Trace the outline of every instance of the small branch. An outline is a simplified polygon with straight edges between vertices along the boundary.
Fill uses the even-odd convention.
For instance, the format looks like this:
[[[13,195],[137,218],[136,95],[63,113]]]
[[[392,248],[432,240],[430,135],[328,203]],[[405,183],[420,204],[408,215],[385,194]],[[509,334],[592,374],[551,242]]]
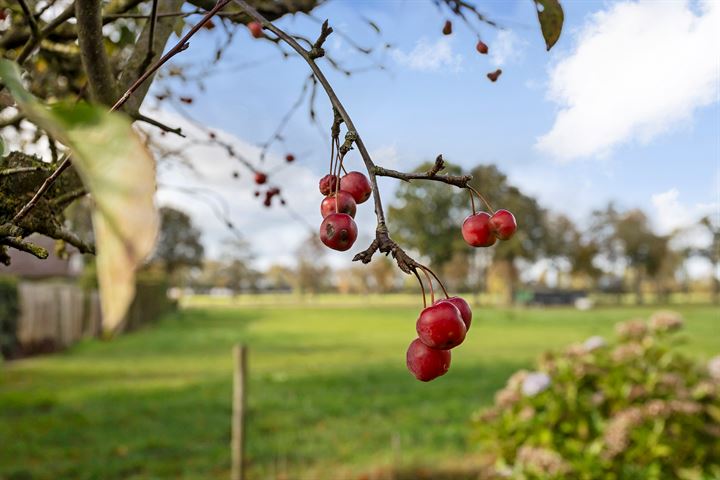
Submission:
[[[63,206],[67,205],[71,203],[75,200],[84,196],[89,192],[84,188],[79,188],[54,198],[51,202],[56,205]]]
[[[44,248],[25,241],[18,237],[6,237],[0,239],[0,244],[9,246],[14,248],[31,254],[40,259],[46,259],[48,256],[48,251]]]
[[[40,34],[38,26],[35,18],[30,8],[25,0],[18,0],[21,7],[30,27],[33,37],[38,38]]]
[[[38,167],[18,167],[5,169],[0,171],[0,177],[23,173],[33,172],[37,171],[42,170],[42,167],[36,166]]]
[[[391,255],[395,260],[398,266],[404,273],[408,274],[412,273],[417,268],[422,268],[422,265],[417,262],[413,259],[393,240],[389,236],[387,232],[378,230],[376,233],[376,237],[367,249],[355,255],[352,261],[360,261],[365,264],[370,262],[374,254],[378,251],[387,255]]]
[[[409,182],[412,180],[428,180],[441,182],[461,188],[468,188],[468,183],[472,180],[472,176],[468,175],[457,176],[455,175],[437,175],[444,167],[444,161],[441,154],[436,159],[435,165],[431,169],[424,173],[406,173],[384,168],[379,166],[374,166],[374,171],[377,176],[382,176],[395,178]]]
[[[153,0],[151,10],[149,24],[148,44],[147,51],[145,59],[142,64],[142,70],[144,70],[150,63],[155,54],[154,50],[155,32],[157,22],[158,14],[158,0]]]
[[[309,51],[308,56],[313,60],[324,56],[325,52],[323,48],[324,43],[333,30],[328,24],[328,20],[327,19],[322,23],[320,35]]]
[[[133,116],[136,120],[141,121],[154,126],[166,132],[175,134],[181,137],[185,138],[186,136],[182,131],[181,127],[175,127],[175,128],[168,126],[161,122],[157,120],[139,113]]]
[[[219,0],[212,10],[208,11],[198,23],[191,28],[185,36],[169,51],[156,62],[132,84],[117,102],[113,106],[111,111],[115,111],[121,107],[140,86],[145,80],[151,76],[163,65],[173,57],[179,53],[189,48],[189,39],[198,31],[220,10],[230,3],[230,0]]]
[[[13,218],[12,222],[17,225],[29,212],[36,205],[39,200],[61,174],[66,169],[71,165],[70,154],[65,154],[61,160],[60,164],[52,174],[48,176],[33,197],[22,208]]]

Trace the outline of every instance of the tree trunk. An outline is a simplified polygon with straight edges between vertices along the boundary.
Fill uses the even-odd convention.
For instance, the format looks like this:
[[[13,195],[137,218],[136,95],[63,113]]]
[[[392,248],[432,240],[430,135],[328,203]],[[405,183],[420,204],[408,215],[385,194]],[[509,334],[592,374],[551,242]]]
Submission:
[[[636,305],[643,305],[644,301],[642,289],[642,284],[643,278],[642,271],[639,267],[635,272],[634,285],[634,289]]]

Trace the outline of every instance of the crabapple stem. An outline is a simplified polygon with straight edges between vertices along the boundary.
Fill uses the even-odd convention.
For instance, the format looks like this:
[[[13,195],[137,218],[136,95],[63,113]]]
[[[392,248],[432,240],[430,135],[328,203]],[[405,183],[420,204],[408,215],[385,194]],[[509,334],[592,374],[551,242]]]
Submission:
[[[429,284],[431,299],[431,305],[434,305],[435,303],[434,287],[430,275],[429,275],[426,267],[422,266],[421,265],[421,269],[425,275],[427,280]]]
[[[449,295],[441,280],[439,278],[430,268],[423,265],[421,265],[421,269],[422,268],[428,272],[434,277],[441,288],[446,298],[449,298]]]
[[[479,192],[475,189],[469,185],[468,184],[467,188],[476,195],[477,195],[480,200],[486,205],[492,215],[494,213],[494,209],[493,208],[486,198]]]
[[[425,291],[424,286],[420,277],[417,272],[416,268],[415,267],[412,271],[418,280],[421,289],[423,301],[423,308],[426,308],[427,306]]]
[[[474,197],[471,191],[469,189],[468,191],[470,198],[471,203],[472,213],[474,216],[476,214],[476,210],[474,201]]]

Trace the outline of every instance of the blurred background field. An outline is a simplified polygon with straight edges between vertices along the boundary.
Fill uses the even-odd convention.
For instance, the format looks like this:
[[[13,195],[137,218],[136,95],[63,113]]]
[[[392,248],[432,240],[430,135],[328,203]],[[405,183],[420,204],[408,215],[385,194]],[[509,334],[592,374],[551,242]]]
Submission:
[[[241,342],[250,345],[248,452],[250,478],[367,478],[379,469],[394,467],[473,470],[479,447],[469,442],[471,414],[492,402],[494,393],[517,368],[526,367],[544,350],[561,348],[596,334],[610,338],[614,322],[650,315],[654,307],[606,307],[584,312],[569,308],[475,308],[475,320],[463,348],[453,351],[453,367],[447,375],[429,384],[416,382],[403,364],[406,345],[414,338],[414,322],[419,311],[418,296],[356,296],[322,295],[301,301],[291,296],[245,296],[242,301],[219,301],[201,297],[184,299],[185,307],[147,327],[110,341],[86,340],[61,353],[7,363],[0,378],[0,479],[51,479],[228,478],[230,466],[229,450],[231,403],[231,346]],[[720,351],[717,307],[700,305],[674,307],[686,318],[682,349],[703,361]]]

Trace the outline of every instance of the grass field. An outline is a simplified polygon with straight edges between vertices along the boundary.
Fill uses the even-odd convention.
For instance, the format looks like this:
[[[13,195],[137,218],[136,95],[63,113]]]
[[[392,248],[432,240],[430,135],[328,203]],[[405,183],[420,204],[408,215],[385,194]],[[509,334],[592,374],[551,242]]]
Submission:
[[[87,341],[64,353],[0,365],[0,479],[229,479],[232,345],[240,341],[250,345],[249,452],[251,479],[280,478],[327,479],[358,478],[364,472],[390,465],[439,466],[471,461],[477,448],[469,443],[469,416],[488,402],[513,370],[528,365],[540,351],[580,341],[593,334],[609,335],[614,322],[651,313],[653,308],[600,309],[586,313],[569,309],[527,310],[476,309],[476,319],[465,343],[454,354],[449,374],[427,385],[416,381],[404,370],[404,350],[413,337],[418,307],[399,306],[387,301],[357,302],[347,308],[330,301],[326,305],[224,306],[193,306],[167,317],[154,326],[108,342]],[[687,350],[703,359],[720,352],[720,315],[715,307],[680,307],[687,321]]]

